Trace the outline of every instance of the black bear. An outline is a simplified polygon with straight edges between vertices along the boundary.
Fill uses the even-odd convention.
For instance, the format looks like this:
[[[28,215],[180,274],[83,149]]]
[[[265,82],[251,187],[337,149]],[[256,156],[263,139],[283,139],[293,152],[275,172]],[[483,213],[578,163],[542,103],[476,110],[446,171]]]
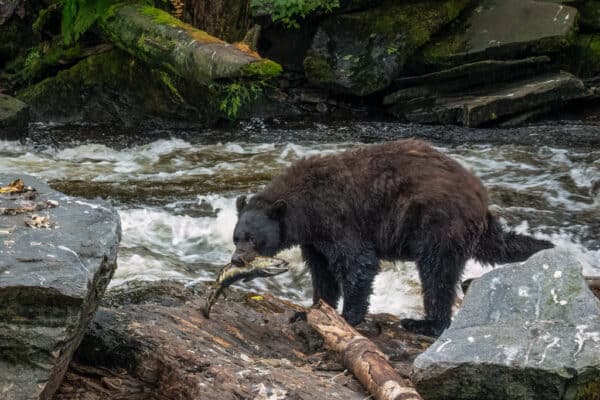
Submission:
[[[231,261],[238,264],[251,260],[257,255],[271,256],[284,249],[298,244],[310,271],[314,290],[313,301],[324,300],[335,308],[342,294],[344,299],[342,316],[352,325],[360,323],[367,313],[373,280],[378,271],[380,260],[411,260],[416,262],[422,286],[425,315],[425,320],[403,319],[402,324],[406,329],[429,335],[438,335],[449,326],[456,287],[466,262],[471,257],[488,264],[523,261],[539,250],[554,247],[550,242],[511,232],[504,232],[500,224],[489,211],[486,191],[479,179],[455,161],[422,141],[409,139],[358,148],[340,154],[309,157],[296,162],[276,177],[260,192],[247,201],[244,195],[237,199],[238,220],[233,237],[236,248]]]

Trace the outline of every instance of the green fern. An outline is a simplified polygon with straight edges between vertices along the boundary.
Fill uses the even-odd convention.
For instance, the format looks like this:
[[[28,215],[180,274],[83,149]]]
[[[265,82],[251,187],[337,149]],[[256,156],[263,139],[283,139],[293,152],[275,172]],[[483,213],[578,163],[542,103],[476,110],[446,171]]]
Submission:
[[[313,12],[318,11],[329,13],[340,6],[339,0],[251,0],[251,8],[254,10],[261,10],[266,11],[270,14],[271,18],[274,22],[280,22],[285,26],[289,28],[293,27],[297,29],[300,25],[297,19],[303,19],[309,14]]]
[[[62,10],[61,30],[64,42],[69,45],[76,41],[93,26],[96,21],[105,15],[111,6],[123,0],[61,0]],[[150,0],[141,0],[138,2],[149,5],[154,5],[154,1]]]
[[[264,81],[245,82],[240,80],[232,81],[233,82],[215,84],[211,85],[211,88],[216,90],[220,98],[219,109],[227,118],[232,120],[237,118],[239,110],[246,105],[257,99],[270,85]]]
[[[115,1],[113,0],[62,0],[63,11],[61,25],[62,34],[65,44],[69,45],[78,40],[107,10]]]

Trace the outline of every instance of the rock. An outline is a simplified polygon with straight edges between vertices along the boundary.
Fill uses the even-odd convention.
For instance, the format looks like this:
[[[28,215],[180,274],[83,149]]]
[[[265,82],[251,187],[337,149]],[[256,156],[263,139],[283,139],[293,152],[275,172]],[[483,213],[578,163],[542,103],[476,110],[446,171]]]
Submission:
[[[0,25],[4,24],[16,11],[19,17],[24,18],[25,14],[24,0],[8,0],[0,2]]]
[[[422,0],[415,2],[396,2],[389,0],[382,5],[364,11],[332,16],[321,22],[304,62],[305,73],[311,84],[343,93],[365,96],[386,88],[400,73],[408,58],[446,24],[456,18],[469,0],[448,0],[444,1]]]
[[[0,93],[0,140],[13,140],[21,138],[27,135],[29,119],[29,107],[23,102],[15,98]]]
[[[32,214],[0,215],[0,287],[0,397],[4,400],[50,399],[60,384],[70,361],[83,336],[116,267],[117,248],[120,238],[120,222],[118,214],[107,202],[86,200],[66,196],[51,189],[43,183],[29,176],[18,176],[38,190],[35,202],[57,201],[59,206],[38,212],[48,217],[54,228],[34,229],[25,225],[24,220]],[[0,208],[14,207],[29,200],[10,200],[3,194]],[[17,177],[0,173],[0,186],[4,186]]]
[[[132,126],[146,128],[175,128],[187,125],[209,125],[219,117],[217,91],[208,87],[189,83],[175,76],[150,67],[119,50],[114,50],[103,54],[90,56],[81,61],[74,66],[25,89],[18,94],[19,98],[31,106],[32,119],[36,121],[50,121],[64,123],[94,123]]]
[[[217,301],[209,319],[204,318],[200,310],[204,302],[205,282],[185,287],[181,283],[165,282],[144,282],[109,290],[86,335],[54,400],[80,400],[83,392],[90,399],[134,399],[152,393],[155,398],[218,400],[242,398],[246,399],[361,400],[369,396],[352,375],[344,373],[344,367],[328,354],[319,335],[304,322],[289,323],[290,316],[304,308],[266,293],[247,293],[232,288],[226,300]],[[392,315],[371,315],[359,329],[389,355],[392,363],[404,378],[409,371],[414,358],[432,342],[431,338],[408,333],[399,327],[399,320]]]
[[[508,82],[527,76],[538,75],[546,69],[551,60],[547,55],[516,60],[487,60],[464,64],[444,70],[417,76],[402,77],[395,81],[394,85],[401,88],[421,85],[430,87],[431,91],[442,93],[454,93],[458,90],[462,90],[477,86],[501,82]],[[388,104],[394,103],[394,93],[385,97],[383,103]]]
[[[591,292],[581,274],[582,266],[577,259],[565,251],[553,249],[538,253],[521,265],[514,265],[491,271],[473,284],[465,297],[463,307],[448,330],[424,353],[415,359],[413,381],[424,399],[447,399],[449,393],[456,399],[528,399],[596,399],[600,390],[600,302]]]
[[[429,43],[415,58],[411,68],[418,71],[431,71],[443,69],[465,63],[488,59],[516,59],[540,55],[560,53],[571,44],[576,26],[577,10],[571,6],[527,0],[483,0],[479,6],[474,8],[464,19],[462,23],[458,24],[435,40]]]
[[[474,127],[492,123],[499,123],[506,119],[541,109],[548,111],[553,107],[562,106],[567,101],[585,97],[587,93],[581,80],[566,72],[554,74],[548,74],[507,84],[503,84],[493,88],[484,88],[477,91],[440,96],[426,87],[408,88],[387,97],[386,102],[395,104],[387,110],[396,116],[413,122],[443,124],[462,124],[469,127]]]

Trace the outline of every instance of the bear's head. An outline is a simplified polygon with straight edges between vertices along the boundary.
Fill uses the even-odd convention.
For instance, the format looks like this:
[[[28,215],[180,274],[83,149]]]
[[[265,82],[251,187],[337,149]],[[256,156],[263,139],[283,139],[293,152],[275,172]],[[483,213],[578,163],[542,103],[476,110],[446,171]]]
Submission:
[[[273,256],[282,248],[284,240],[284,233],[282,225],[282,220],[286,210],[287,205],[285,201],[280,200],[270,203],[257,198],[252,198],[248,203],[245,196],[240,196],[236,201],[236,206],[238,213],[238,221],[234,229],[233,240],[236,247],[231,261],[235,264],[240,265],[252,261],[257,255],[266,256]]]

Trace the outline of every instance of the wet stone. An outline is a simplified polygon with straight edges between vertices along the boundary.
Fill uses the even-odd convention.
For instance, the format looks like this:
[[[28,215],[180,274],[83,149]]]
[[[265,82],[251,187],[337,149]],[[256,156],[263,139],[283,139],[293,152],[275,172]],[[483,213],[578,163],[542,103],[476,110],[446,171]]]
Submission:
[[[581,274],[582,266],[576,257],[563,250],[554,249],[538,253],[522,264],[517,264],[489,272],[473,284],[466,295],[463,307],[448,330],[424,353],[415,360],[413,381],[424,399],[444,399],[451,392],[454,399],[596,399],[600,390],[600,302],[591,292]]]
[[[401,90],[387,97],[387,102],[394,103],[387,109],[390,113],[398,117],[407,119],[411,122],[445,124],[460,124],[471,127],[500,123],[507,119],[524,115],[533,111],[547,112],[554,107],[564,106],[565,102],[585,97],[588,94],[581,80],[566,72],[547,74],[536,77],[498,85],[469,92],[436,96],[428,87],[414,87]]]
[[[17,194],[2,194],[2,210],[14,209],[19,210],[32,205],[45,204],[50,206],[31,212],[0,213],[0,396],[3,400],[50,399],[58,387],[74,352],[80,342],[116,267],[117,250],[121,232],[119,215],[108,203],[71,197],[55,191],[34,177],[0,174],[0,188],[21,177],[27,186],[35,188],[36,192],[21,196]],[[48,223],[31,226],[25,224],[35,214]]]

